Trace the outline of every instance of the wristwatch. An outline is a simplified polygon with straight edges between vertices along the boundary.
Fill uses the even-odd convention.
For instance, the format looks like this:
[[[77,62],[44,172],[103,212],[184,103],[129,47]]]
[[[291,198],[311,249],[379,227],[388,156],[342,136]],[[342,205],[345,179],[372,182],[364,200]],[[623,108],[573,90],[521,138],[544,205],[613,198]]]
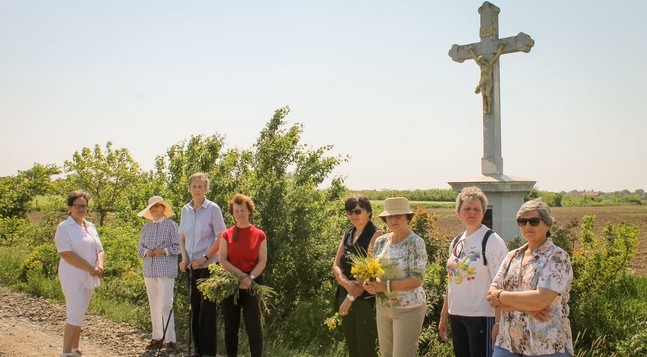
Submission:
[[[205,255],[204,253],[203,257],[207,260],[209,260],[209,258],[206,253]]]
[[[250,272],[249,276],[253,281],[255,278],[255,276],[251,273]]]

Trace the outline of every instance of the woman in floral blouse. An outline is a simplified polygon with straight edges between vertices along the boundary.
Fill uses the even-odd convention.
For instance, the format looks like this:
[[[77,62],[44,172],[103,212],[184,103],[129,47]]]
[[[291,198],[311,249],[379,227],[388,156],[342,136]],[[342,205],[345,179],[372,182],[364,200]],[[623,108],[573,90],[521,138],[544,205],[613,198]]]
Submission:
[[[509,253],[494,279],[487,298],[491,306],[502,310],[493,357],[524,356],[539,356],[562,357],[572,356],[573,350],[568,304],[573,274],[568,254],[554,244],[550,238],[550,228],[553,223],[553,218],[547,205],[539,198],[524,203],[517,214],[517,221],[527,244]]]
[[[410,230],[409,224],[414,215],[406,198],[398,197],[386,199],[384,207],[384,211],[378,216],[387,223],[390,232],[376,239],[374,246],[375,257],[379,259],[383,266],[389,266],[382,278],[375,281],[364,281],[365,289],[372,294],[376,294],[376,316],[380,349],[382,357],[415,357],[426,309],[426,298],[422,285],[425,275],[425,269],[427,262],[427,255],[423,239]]]

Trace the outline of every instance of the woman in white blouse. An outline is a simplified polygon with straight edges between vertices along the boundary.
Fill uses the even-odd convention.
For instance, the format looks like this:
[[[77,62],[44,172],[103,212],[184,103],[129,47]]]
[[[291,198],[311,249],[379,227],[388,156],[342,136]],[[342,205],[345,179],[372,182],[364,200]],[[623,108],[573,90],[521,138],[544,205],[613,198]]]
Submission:
[[[82,356],[79,346],[81,327],[94,290],[100,283],[99,279],[104,277],[104,252],[95,226],[84,218],[88,210],[89,194],[82,191],[71,191],[67,199],[68,219],[58,225],[55,237],[57,250],[61,258],[59,265],[59,278],[66,302],[67,317],[64,328],[62,357],[71,356]]]

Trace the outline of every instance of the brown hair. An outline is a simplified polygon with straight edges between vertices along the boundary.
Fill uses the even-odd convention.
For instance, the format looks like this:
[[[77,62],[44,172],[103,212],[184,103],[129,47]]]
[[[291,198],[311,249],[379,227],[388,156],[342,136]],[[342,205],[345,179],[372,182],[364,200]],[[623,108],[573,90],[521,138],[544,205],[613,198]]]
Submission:
[[[86,204],[89,203],[90,197],[90,196],[87,192],[79,190],[74,190],[76,191],[72,191],[68,194],[67,201],[67,205],[68,207],[72,207],[74,205],[74,201],[78,198],[80,197],[85,199],[86,200]]]
[[[229,204],[228,211],[232,216],[234,215],[233,210],[233,205],[235,204],[239,205],[246,204],[246,205],[251,217],[255,209],[255,206],[251,198],[247,196],[240,194],[236,194]]]

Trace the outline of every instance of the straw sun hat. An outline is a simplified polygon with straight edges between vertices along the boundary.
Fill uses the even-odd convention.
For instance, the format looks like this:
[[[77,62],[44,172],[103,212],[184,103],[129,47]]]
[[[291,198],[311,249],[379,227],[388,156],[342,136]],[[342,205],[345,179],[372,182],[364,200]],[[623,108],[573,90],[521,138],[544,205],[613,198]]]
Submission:
[[[410,214],[414,213],[410,208],[409,202],[406,198],[402,197],[396,197],[392,198],[388,198],[385,200],[383,212],[379,214],[379,217],[383,217],[401,214]]]
[[[175,215],[172,210],[172,206],[167,202],[160,196],[154,196],[149,199],[149,205],[143,210],[137,214],[139,217],[143,217],[150,220],[154,220],[150,212],[150,208],[154,205],[159,203],[165,206],[164,215],[167,219]]]

